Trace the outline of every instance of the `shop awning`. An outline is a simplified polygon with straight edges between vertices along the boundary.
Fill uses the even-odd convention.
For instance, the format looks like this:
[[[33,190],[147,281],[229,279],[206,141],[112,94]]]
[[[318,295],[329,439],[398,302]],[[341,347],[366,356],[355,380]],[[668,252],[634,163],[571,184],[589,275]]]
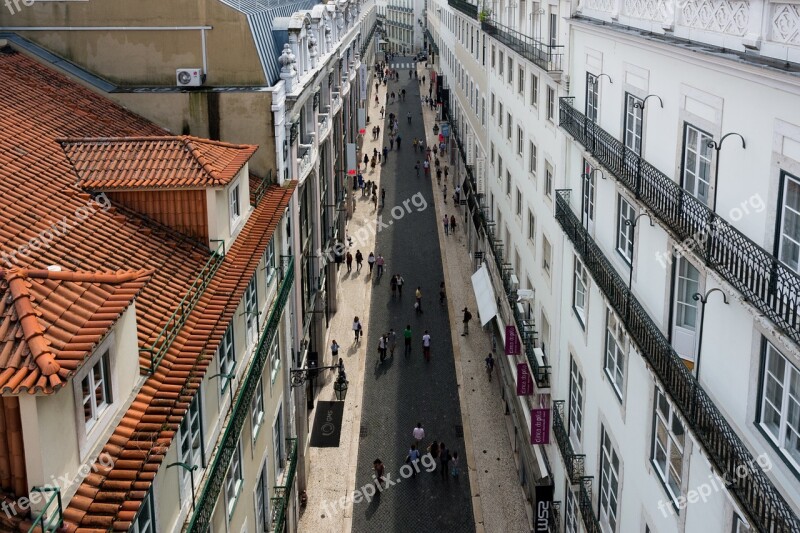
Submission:
[[[484,326],[496,316],[498,312],[495,293],[492,285],[489,272],[485,264],[472,275],[472,283],[477,303],[479,316],[481,321],[481,325]]]

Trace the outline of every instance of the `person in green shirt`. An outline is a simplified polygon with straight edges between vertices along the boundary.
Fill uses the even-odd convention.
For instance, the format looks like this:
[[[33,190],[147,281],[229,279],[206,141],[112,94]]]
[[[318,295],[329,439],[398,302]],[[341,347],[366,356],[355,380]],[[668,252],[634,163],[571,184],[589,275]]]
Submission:
[[[408,324],[403,332],[404,340],[404,345],[405,355],[410,354],[411,350],[411,346],[412,332],[410,324]]]

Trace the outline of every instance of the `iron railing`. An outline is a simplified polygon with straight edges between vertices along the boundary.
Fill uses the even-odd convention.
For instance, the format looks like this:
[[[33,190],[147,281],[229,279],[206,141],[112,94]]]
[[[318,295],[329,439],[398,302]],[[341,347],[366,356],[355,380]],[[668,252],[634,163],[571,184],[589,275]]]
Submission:
[[[552,45],[544,43],[490,19],[481,22],[481,29],[496,40],[512,49],[547,72],[562,72],[563,45]]]
[[[206,476],[206,482],[198,498],[187,529],[191,533],[204,533],[210,530],[213,512],[234,452],[238,444],[242,428],[250,413],[251,403],[265,366],[269,359],[270,348],[277,333],[281,317],[295,277],[291,275],[294,259],[290,258],[287,267],[288,275],[284,275],[279,289],[252,361],[238,389],[234,404],[222,437]]]
[[[194,281],[178,304],[176,310],[172,313],[154,341],[150,346],[142,347],[140,351],[149,353],[150,359],[150,365],[141,369],[145,373],[152,375],[167,352],[199,300],[225,258],[224,241],[216,241],[217,245]]]
[[[552,418],[553,432],[564,462],[569,480],[573,484],[577,484],[584,477],[585,471],[585,456],[581,454],[576,454],[570,441],[566,425],[565,408],[565,400],[558,400],[553,402],[552,411]]]
[[[592,487],[593,477],[588,476],[581,478],[579,485],[578,504],[583,522],[585,527],[586,533],[603,533],[599,522],[595,514],[592,505]]]
[[[610,172],[646,206],[650,211],[675,237],[677,242],[686,242],[690,245],[682,248],[694,251],[706,264],[745,296],[747,300],[796,343],[800,344],[800,276],[743,234],[674,181],[650,164],[572,106],[573,97],[560,99],[560,126],[580,143]]]
[[[427,39],[429,50],[433,51],[435,54],[439,55],[439,50],[434,38],[428,28],[424,28],[424,33]]]
[[[470,3],[464,0],[448,0],[448,5],[453,8],[472,19],[478,19],[478,5]]]
[[[553,501],[551,505],[551,510],[549,514],[548,522],[550,529],[550,533],[561,533],[561,521],[560,517],[561,507],[561,501]]]
[[[363,60],[365,56],[365,53],[371,42],[375,32],[379,24],[377,17],[371,27],[365,39],[363,39],[360,49],[360,58]]]
[[[253,201],[252,206],[257,207],[263,197],[271,184],[273,180],[272,169],[269,169],[266,178],[263,178],[253,194]]]
[[[800,521],[761,468],[753,468],[754,458],[660,330],[628,288],[627,280],[623,280],[585,229],[569,205],[570,190],[558,190],[556,194],[556,218],[599,287],[622,321],[631,338],[638,346],[638,352],[645,360],[670,398],[672,403],[681,413],[714,466],[727,479],[738,480],[727,488],[760,531],[775,533],[800,532]],[[743,477],[737,473],[739,468],[747,468],[748,475]]]
[[[280,532],[284,531],[285,519],[290,497],[298,460],[297,438],[291,438],[286,441],[290,445],[289,464],[283,485],[274,487],[274,496],[271,500],[272,516],[272,531]]]
[[[33,487],[31,492],[46,493],[52,493],[46,500],[42,509],[38,514],[28,530],[28,533],[33,533],[38,531],[36,527],[40,527],[42,533],[52,533],[60,530],[63,526],[63,509],[60,491],[58,487],[45,486],[43,487]],[[55,509],[50,508],[55,503]],[[49,517],[47,513],[52,513]]]

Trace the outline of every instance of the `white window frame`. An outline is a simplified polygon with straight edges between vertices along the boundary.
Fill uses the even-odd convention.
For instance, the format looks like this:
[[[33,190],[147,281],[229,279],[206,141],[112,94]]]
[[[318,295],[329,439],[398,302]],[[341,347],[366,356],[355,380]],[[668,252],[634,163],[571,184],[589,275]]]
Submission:
[[[256,343],[258,339],[259,321],[259,315],[256,275],[254,274],[251,279],[246,288],[244,296],[245,319],[246,335],[248,346],[251,346]]]
[[[510,198],[512,187],[512,181],[511,174],[509,170],[506,170],[506,195]]]
[[[521,217],[522,207],[523,202],[522,198],[522,194],[519,188],[517,186],[516,191],[516,215]]]
[[[234,333],[233,322],[231,322],[225,332],[220,342],[217,352],[218,365],[220,374],[234,375],[236,367],[236,355]],[[224,395],[230,378],[224,376],[220,376],[220,394]]]
[[[524,134],[521,126],[517,125],[517,152],[520,157],[524,157]]]
[[[237,226],[242,217],[240,183],[236,182],[230,186],[228,200],[231,230]]]
[[[274,234],[265,250],[264,257],[265,287],[268,288],[274,279],[277,272],[275,249],[275,237]]]
[[[538,162],[538,147],[533,141],[529,141],[529,171],[533,176],[537,176]]]
[[[551,164],[546,161],[545,164],[545,197],[552,199],[553,189],[553,178],[554,170]]]
[[[225,477],[226,515],[229,521],[232,516],[242,490],[243,484],[243,477],[242,462],[243,458],[241,437],[237,442],[235,449],[231,457],[231,461]]]
[[[185,414],[179,426],[178,437],[178,458],[180,462],[192,466],[196,466],[201,470],[204,466],[204,438],[202,392],[199,388],[193,397]],[[191,481],[191,477],[185,469],[181,469],[181,486],[185,485]],[[196,485],[200,482],[202,476],[196,475],[194,480]]]
[[[591,122],[597,122],[599,115],[599,82],[597,76],[588,72],[586,74],[586,85],[585,115]]]
[[[512,140],[512,134],[513,122],[512,117],[510,112],[507,112],[506,134],[507,139],[509,143],[510,144]]]
[[[800,370],[770,342],[764,339],[763,380],[759,394],[760,407],[759,412],[759,426],[771,441],[779,450],[782,456],[787,459],[794,468],[795,472],[800,471],[800,453],[793,456],[789,448],[789,439],[793,437],[795,441],[800,440],[800,427],[792,427],[789,414],[793,409],[796,413],[800,405],[800,390],[792,391],[792,383],[800,384]],[[766,396],[769,390],[779,393],[780,398]],[[764,422],[769,417],[773,423]]]
[[[107,349],[102,355],[91,363],[87,365],[88,369],[78,381],[80,390],[82,411],[84,415],[83,420],[86,433],[90,433],[97,424],[103,420],[103,416],[113,404],[111,385],[110,353]],[[100,386],[102,393],[102,402],[97,401],[97,391]],[[88,383],[89,395],[84,390],[84,382]],[[88,420],[86,415],[87,403],[90,413]],[[99,379],[95,374],[95,369],[99,369]]]
[[[279,346],[279,343],[277,338],[273,339],[273,344],[270,348],[269,358],[270,364],[270,380],[273,385],[279,373],[281,361]]]
[[[585,329],[587,319],[588,295],[588,290],[589,278],[587,270],[576,254],[574,258],[573,285],[573,291],[572,306],[582,328]]]
[[[600,463],[598,514],[599,523],[606,525],[612,531],[616,531],[618,524],[619,484],[619,474],[621,462],[605,426],[601,426],[601,440]]]
[[[525,70],[523,66],[518,66],[518,92],[524,99],[525,85]]]
[[[622,195],[618,193],[617,227],[616,250],[623,259],[630,265],[632,264],[634,252],[634,226],[626,223],[626,221],[633,221],[637,215],[633,205]]]
[[[570,353],[570,361],[569,408],[569,435],[575,442],[580,443],[582,439],[582,431],[583,415],[585,396],[585,380],[573,356]]]
[[[530,208],[528,211],[528,239],[531,243],[535,245],[535,233],[536,225],[535,216]]]
[[[555,123],[555,102],[556,98],[555,95],[555,91],[552,87],[548,85],[547,88],[547,119],[551,122]]]
[[[263,375],[259,380],[252,399],[251,400],[251,426],[252,440],[255,442],[257,438],[264,421],[265,415],[264,401],[263,384]]]
[[[153,495],[153,487],[151,486],[139,509],[130,529],[131,533],[157,533],[157,525],[155,507],[155,501]]]
[[[116,335],[112,332],[94,351],[92,355],[78,370],[72,379],[73,401],[78,443],[80,456],[80,460],[84,460],[97,444],[105,429],[113,419],[119,406],[120,401],[117,397],[117,387],[115,351]],[[87,425],[83,406],[83,398],[82,381],[92,370],[100,358],[106,358],[106,367],[108,375],[106,381],[109,387],[109,395],[110,401],[96,420]]]
[[[707,146],[708,142],[713,140],[709,134],[687,122],[684,126],[683,167],[681,174],[682,180],[681,186],[690,194],[702,202],[708,205],[711,200],[711,190],[713,149]],[[695,138],[694,143],[689,140],[693,134]],[[690,166],[690,158],[694,158],[694,164]],[[704,185],[706,191],[701,191]]]
[[[660,387],[656,385],[654,400],[654,424],[651,457],[651,462],[674,503],[682,494],[683,465],[686,433],[684,425],[666,394]]]
[[[565,533],[579,533],[580,529],[578,515],[578,508],[577,499],[571,489],[569,480],[567,481],[565,491]]]
[[[498,128],[502,129],[504,122],[504,108],[503,103],[498,101]]]
[[[531,73],[531,90],[530,103],[534,108],[538,108],[538,94],[539,80],[537,74]]]
[[[273,446],[273,454],[275,461],[274,468],[276,484],[280,479],[286,466],[285,447],[285,440],[284,435],[282,406],[280,403],[274,419],[272,428]]]
[[[800,201],[800,178],[792,175],[782,170],[781,196],[781,202],[779,214],[780,218],[780,223],[778,231],[779,239],[778,251],[777,255],[781,262],[789,268],[796,272],[800,272],[800,235],[789,235],[786,230],[787,226],[791,226],[800,227],[800,224],[789,219],[800,219],[800,204],[793,206],[787,202],[789,195],[789,186],[797,190],[796,198]],[[790,221],[789,225],[786,221]]]
[[[260,533],[270,531],[271,522],[270,507],[269,485],[268,480],[268,459],[265,459],[256,481],[256,485],[254,489],[254,515],[256,526],[256,532]]]
[[[543,235],[543,243],[542,264],[542,268],[549,278],[551,272],[551,261],[552,247],[550,242],[547,237]]]
[[[643,103],[641,99],[629,93],[625,93],[625,116],[624,139],[624,144],[627,149],[634,151],[637,155],[641,155],[642,147],[643,117]]]
[[[626,365],[626,361],[629,345],[627,332],[625,332],[621,321],[611,309],[607,309],[606,335],[604,363],[604,371],[612,387],[620,400],[622,402],[625,381]]]
[[[511,86],[513,87],[513,80],[514,76],[513,72],[514,62],[513,57],[509,56],[507,59],[508,63],[507,76],[507,83]]]

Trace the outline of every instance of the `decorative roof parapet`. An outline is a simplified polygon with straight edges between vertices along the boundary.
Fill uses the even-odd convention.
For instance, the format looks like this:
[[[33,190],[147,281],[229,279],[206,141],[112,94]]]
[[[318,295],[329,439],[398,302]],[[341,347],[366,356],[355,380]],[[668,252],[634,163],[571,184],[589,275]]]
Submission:
[[[297,72],[295,68],[296,58],[292,51],[289,43],[285,43],[282,53],[278,60],[282,67],[280,76],[282,80],[284,80],[286,87],[286,92],[292,92],[294,82],[297,76]]]

